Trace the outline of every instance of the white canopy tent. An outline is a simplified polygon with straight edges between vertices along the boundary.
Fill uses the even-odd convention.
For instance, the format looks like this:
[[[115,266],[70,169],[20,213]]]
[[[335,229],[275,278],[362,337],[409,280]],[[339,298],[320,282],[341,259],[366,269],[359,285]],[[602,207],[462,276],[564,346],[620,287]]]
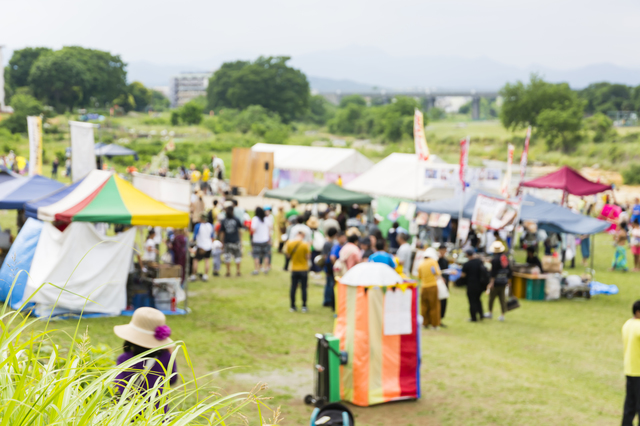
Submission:
[[[453,165],[447,163],[435,155],[431,155],[428,162],[419,162],[416,154],[393,153],[387,157],[349,183],[345,185],[346,189],[367,194],[373,196],[385,196],[420,201],[435,200],[452,197],[455,191],[454,187],[431,185],[424,179],[426,168],[450,167]]]
[[[344,183],[351,181],[374,166],[373,162],[359,152],[353,149],[288,145],[280,145],[259,143],[250,148],[256,152],[274,152],[274,187],[282,187],[293,183],[319,181],[324,182],[335,182],[340,175]]]

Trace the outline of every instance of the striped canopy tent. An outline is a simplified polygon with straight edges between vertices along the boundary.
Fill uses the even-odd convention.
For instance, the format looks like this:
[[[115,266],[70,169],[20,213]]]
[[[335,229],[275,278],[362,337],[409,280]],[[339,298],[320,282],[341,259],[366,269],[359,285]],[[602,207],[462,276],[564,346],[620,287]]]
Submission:
[[[336,292],[337,317],[333,334],[340,340],[340,350],[348,352],[348,363],[340,367],[340,398],[359,406],[366,406],[406,399],[416,399],[420,397],[420,329],[418,321],[418,290],[416,282],[403,280],[392,268],[385,264],[368,262],[356,265],[337,281]]]
[[[25,205],[28,201],[48,195],[64,187],[63,183],[53,180],[43,176],[36,175],[31,177],[19,178],[14,178],[0,183],[0,209],[23,209]]]
[[[94,170],[80,181],[49,196],[27,204],[25,210],[26,216],[49,222],[102,222],[127,225],[155,226],[181,228],[187,227],[189,222],[188,213],[174,209],[148,196],[117,175],[106,171]]]

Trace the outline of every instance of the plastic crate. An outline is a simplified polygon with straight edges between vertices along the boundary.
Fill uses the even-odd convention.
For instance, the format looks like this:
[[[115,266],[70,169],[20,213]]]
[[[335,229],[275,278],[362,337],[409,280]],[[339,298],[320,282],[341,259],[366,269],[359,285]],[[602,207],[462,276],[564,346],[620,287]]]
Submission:
[[[526,286],[526,300],[533,300],[537,301],[541,300],[545,300],[545,279],[527,279]]]

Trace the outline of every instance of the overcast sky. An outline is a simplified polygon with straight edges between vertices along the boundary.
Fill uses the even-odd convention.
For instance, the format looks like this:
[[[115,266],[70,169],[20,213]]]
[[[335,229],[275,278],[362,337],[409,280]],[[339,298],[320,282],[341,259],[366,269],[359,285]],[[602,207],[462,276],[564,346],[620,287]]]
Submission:
[[[106,50],[120,54],[125,61],[147,61],[159,64],[200,64],[219,56],[248,58],[262,54],[281,54],[296,55],[355,46],[375,47],[397,56],[447,55],[470,58],[485,57],[511,65],[526,67],[533,64],[562,69],[607,62],[626,67],[640,68],[640,1],[636,0],[426,0],[422,1],[384,0],[243,0],[239,1],[189,0],[174,1],[142,0],[39,0],[0,0],[0,41],[9,51],[27,46],[46,46],[58,48],[64,45],[78,45]]]

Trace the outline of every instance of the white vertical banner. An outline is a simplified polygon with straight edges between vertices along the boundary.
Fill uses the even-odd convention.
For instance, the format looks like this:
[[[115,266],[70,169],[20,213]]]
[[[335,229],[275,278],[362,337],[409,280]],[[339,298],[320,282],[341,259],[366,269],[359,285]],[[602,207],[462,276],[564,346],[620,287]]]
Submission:
[[[42,175],[42,159],[43,153],[42,130],[42,120],[40,116],[28,116],[27,119],[29,146],[30,157],[29,155],[29,176]]]
[[[94,125],[90,123],[86,123],[69,121],[72,153],[71,158],[72,180],[75,182],[82,179],[93,170],[96,170],[96,165],[94,139]]]
[[[414,118],[414,141],[416,154],[419,161],[427,161],[429,158],[429,150],[427,145],[424,127],[424,121],[422,112],[416,108]]]
[[[509,143],[508,148],[508,156],[507,167],[505,175],[502,184],[501,191],[501,195],[506,198],[510,197],[509,196],[509,189],[511,181],[512,173],[512,166],[514,154],[515,146]]]

